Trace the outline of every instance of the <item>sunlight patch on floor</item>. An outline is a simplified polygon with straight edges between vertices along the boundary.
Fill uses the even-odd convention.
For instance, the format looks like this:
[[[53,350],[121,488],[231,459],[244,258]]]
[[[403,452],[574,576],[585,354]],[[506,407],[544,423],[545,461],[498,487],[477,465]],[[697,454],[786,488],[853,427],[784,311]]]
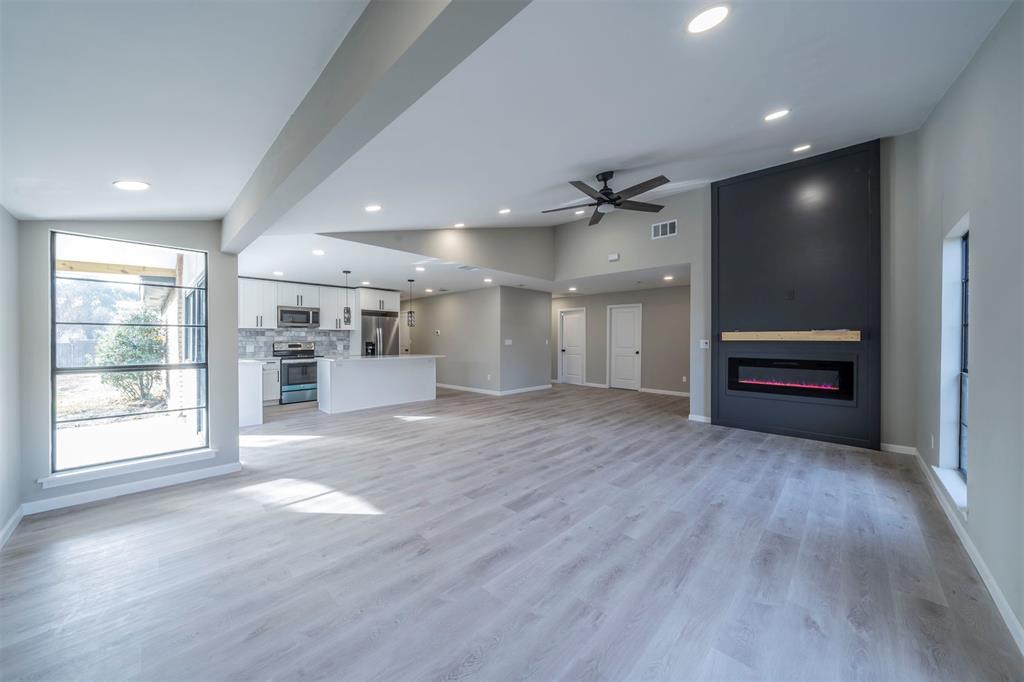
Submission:
[[[264,448],[301,442],[322,438],[322,436],[310,435],[239,435],[239,442],[241,447],[258,448]]]
[[[415,422],[428,420],[436,418],[433,416],[422,416],[400,415],[395,415],[395,418],[408,422]]]
[[[273,480],[236,489],[235,492],[264,505],[299,513],[351,515],[382,515],[384,512],[371,503],[358,496],[349,495],[317,482],[291,478],[279,478]]]

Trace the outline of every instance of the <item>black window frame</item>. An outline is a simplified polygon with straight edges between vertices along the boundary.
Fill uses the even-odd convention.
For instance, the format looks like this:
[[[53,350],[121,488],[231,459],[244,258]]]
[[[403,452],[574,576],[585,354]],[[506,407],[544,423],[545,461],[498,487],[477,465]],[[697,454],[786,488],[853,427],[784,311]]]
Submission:
[[[50,474],[85,470],[96,467],[142,461],[154,458],[210,448],[209,366],[209,308],[208,304],[209,252],[205,250],[60,230],[50,230],[50,304],[49,308],[50,356],[50,397],[51,407],[50,430]],[[94,367],[58,367],[57,324],[96,324],[94,323],[57,322],[57,280],[64,279],[119,284],[124,282],[94,278],[81,278],[61,277],[57,275],[57,238],[62,235],[140,245],[177,251],[201,254],[204,262],[202,278],[192,287],[147,282],[146,285],[174,289],[205,292],[200,298],[203,308],[202,324],[153,325],[170,328],[185,328],[193,331],[185,336],[190,336],[202,328],[203,346],[203,362],[133,365]],[[137,414],[155,414],[193,410],[197,416],[197,423],[203,436],[203,442],[200,446],[148,454],[77,467],[57,468],[57,424],[132,416],[115,414],[57,421],[57,376],[66,375],[126,371],[163,371],[175,369],[191,369],[202,370],[203,383],[197,385],[197,392],[201,391],[206,402],[193,408],[179,408],[146,412]],[[102,326],[131,326],[114,324]],[[192,349],[198,349],[197,343]]]
[[[961,236],[961,334],[958,414],[958,459],[957,468],[960,474],[966,479],[968,470],[969,443],[968,439],[969,433],[965,404],[969,394],[969,365],[968,361],[969,343],[969,232]]]

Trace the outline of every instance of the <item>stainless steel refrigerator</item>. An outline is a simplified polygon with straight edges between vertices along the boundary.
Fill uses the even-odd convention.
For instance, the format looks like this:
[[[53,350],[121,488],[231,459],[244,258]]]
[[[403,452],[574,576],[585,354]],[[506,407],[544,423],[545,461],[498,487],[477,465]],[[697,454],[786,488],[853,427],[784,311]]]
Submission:
[[[399,313],[390,311],[364,310],[362,314],[362,334],[361,338],[363,345],[361,351],[365,356],[367,342],[373,342],[375,347],[375,354],[380,355],[399,355]]]

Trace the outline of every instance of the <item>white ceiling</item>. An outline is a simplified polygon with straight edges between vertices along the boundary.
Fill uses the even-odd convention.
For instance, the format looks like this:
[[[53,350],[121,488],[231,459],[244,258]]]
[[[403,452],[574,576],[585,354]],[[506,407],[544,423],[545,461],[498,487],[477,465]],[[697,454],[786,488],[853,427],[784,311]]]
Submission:
[[[328,285],[344,285],[343,269],[351,269],[350,285],[357,286],[363,281],[369,281],[373,287],[408,291],[408,279],[415,279],[414,293],[417,298],[428,295],[425,289],[433,288],[433,295],[440,295],[443,289],[454,292],[493,286],[524,286],[532,289],[551,292],[557,297],[567,295],[569,286],[576,286],[578,295],[683,285],[689,284],[690,273],[688,264],[609,274],[560,282],[555,282],[484,268],[473,271],[460,270],[458,266],[474,264],[455,263],[405,252],[318,235],[298,234],[294,235],[266,235],[259,238],[238,256],[238,269],[241,276],[304,282]],[[312,252],[319,249],[324,251],[324,256],[315,256]],[[672,274],[673,280],[667,283],[663,277]],[[424,272],[416,272],[416,266],[425,267]],[[490,284],[482,281],[489,276],[493,280]],[[274,276],[275,271],[283,272],[283,276]]]
[[[2,202],[19,218],[219,218],[224,215],[287,120],[320,73],[365,5],[365,0],[239,2],[174,0],[98,2],[94,1],[4,0],[2,4],[3,50],[3,153]],[[153,188],[133,194],[113,189],[111,181],[122,178],[148,180]]]
[[[618,171],[612,187],[620,188],[663,172],[673,181],[661,194],[794,159],[791,147],[810,142],[815,153],[918,128],[1008,6],[1006,1],[890,2],[731,2],[732,14],[720,27],[702,35],[688,35],[684,26],[706,2],[573,2],[536,0],[531,4],[270,229],[274,233],[434,228],[465,222],[469,227],[556,224],[576,217],[565,213],[540,215],[542,209],[565,205],[584,198],[565,183],[609,168]],[[765,124],[763,115],[782,106],[793,109],[789,118]],[[368,203],[381,203],[385,210],[372,215],[362,211]],[[501,206],[513,209],[507,217],[496,214]]]

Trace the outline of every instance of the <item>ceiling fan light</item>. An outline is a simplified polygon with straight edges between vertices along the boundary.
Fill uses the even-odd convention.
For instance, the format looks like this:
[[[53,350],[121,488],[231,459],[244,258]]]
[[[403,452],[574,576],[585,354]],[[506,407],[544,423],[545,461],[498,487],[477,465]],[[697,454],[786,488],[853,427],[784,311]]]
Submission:
[[[615,210],[615,206],[609,203],[604,203],[597,206],[596,210],[600,213],[605,214],[609,213]]]

